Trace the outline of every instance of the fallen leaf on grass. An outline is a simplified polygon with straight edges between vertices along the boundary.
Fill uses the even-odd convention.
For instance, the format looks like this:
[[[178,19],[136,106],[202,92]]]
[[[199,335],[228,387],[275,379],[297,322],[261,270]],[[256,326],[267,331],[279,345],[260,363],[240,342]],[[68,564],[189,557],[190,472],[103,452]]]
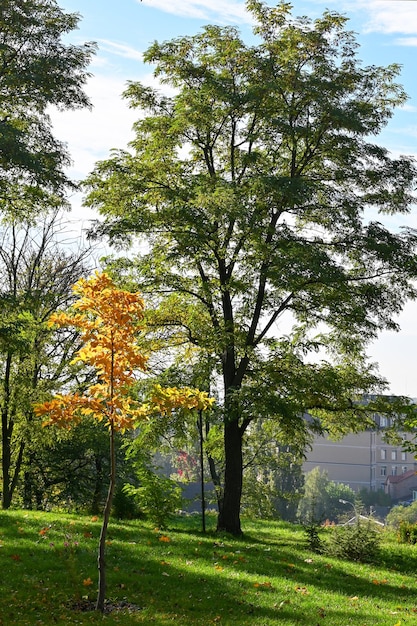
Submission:
[[[87,587],[87,586],[91,586],[93,583],[93,582],[89,576],[88,578],[83,580],[83,585]]]
[[[308,591],[306,587],[302,586],[296,586],[295,589],[296,592],[301,594],[304,595],[308,595],[309,592]]]
[[[162,542],[169,542],[171,541],[169,537],[164,535],[163,535],[159,537],[159,541]]]
[[[21,561],[21,559],[20,555],[16,554],[12,554],[11,557],[13,560],[17,561]]]

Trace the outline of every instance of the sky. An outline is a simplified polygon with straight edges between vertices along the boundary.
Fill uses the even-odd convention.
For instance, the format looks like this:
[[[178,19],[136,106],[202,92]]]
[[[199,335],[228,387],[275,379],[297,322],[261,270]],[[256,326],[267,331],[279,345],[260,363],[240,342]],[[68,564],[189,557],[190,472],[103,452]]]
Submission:
[[[250,41],[252,25],[243,0],[108,0],[57,0],[63,11],[80,14],[79,28],[68,35],[70,43],[97,42],[98,51],[89,69],[92,75],[85,87],[93,106],[92,110],[57,113],[51,112],[56,136],[67,143],[73,162],[70,173],[75,180],[82,180],[93,169],[96,162],[109,156],[111,149],[124,148],[133,137],[131,128],[139,112],[130,110],[122,95],[128,81],[140,81],[147,85],[157,85],[151,66],[143,64],[142,54],[154,40],[165,41],[179,36],[196,34],[205,24],[232,25],[237,27],[245,40]],[[359,56],[365,65],[385,65],[398,62],[402,67],[400,80],[409,96],[407,104],[395,113],[393,118],[377,140],[395,155],[403,154],[417,156],[417,0],[292,0],[293,15],[306,15],[312,18],[318,17],[327,9],[344,14],[349,18],[348,28],[356,33],[360,45]],[[378,363],[380,374],[389,381],[389,392],[417,398],[417,302],[409,302],[398,319],[401,329],[399,333],[383,332],[368,350],[372,362]],[[91,218],[98,217],[82,206],[82,198],[78,193],[70,199],[73,207],[70,219],[74,228],[87,229]],[[411,214],[393,219],[393,227],[405,225],[417,228],[417,206]],[[267,0],[265,4],[274,5],[273,1]]]

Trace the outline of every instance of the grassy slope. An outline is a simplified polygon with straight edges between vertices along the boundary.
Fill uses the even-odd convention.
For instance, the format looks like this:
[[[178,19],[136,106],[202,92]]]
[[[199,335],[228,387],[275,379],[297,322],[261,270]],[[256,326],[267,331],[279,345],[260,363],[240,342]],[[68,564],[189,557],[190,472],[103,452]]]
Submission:
[[[141,522],[112,522],[109,528],[108,563],[108,598],[119,601],[125,599],[142,607],[138,612],[118,611],[102,616],[94,612],[82,612],[70,607],[85,596],[94,599],[97,582],[96,551],[101,521],[82,516],[22,511],[0,512],[0,624],[22,626],[28,624],[146,624],[188,626],[230,625],[243,626],[299,625],[352,626],[414,626],[417,622],[417,598],[416,585],[417,547],[400,545],[386,537],[381,562],[377,565],[364,565],[336,560],[309,552],[302,528],[281,523],[244,521],[245,536],[241,539],[219,536],[212,531],[202,536],[197,518],[175,520],[168,532],[160,532]]]

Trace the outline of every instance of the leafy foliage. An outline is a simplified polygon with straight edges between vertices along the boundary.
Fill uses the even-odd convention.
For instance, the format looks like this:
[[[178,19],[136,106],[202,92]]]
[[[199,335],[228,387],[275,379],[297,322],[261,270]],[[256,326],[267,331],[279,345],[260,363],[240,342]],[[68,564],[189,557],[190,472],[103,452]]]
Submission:
[[[15,218],[0,224],[0,303],[2,310],[0,325],[0,398],[2,446],[2,507],[9,508],[24,473],[25,506],[32,507],[32,498],[29,494],[29,481],[35,486],[33,460],[33,452],[38,453],[44,446],[45,440],[34,416],[32,404],[66,384],[76,376],[77,368],[69,364],[78,346],[76,332],[65,330],[54,331],[47,328],[47,320],[52,312],[63,306],[67,306],[72,300],[71,285],[81,276],[87,272],[89,249],[69,251],[60,246],[59,238],[62,233],[62,215],[58,210],[39,219],[35,226],[29,220],[21,223]],[[45,498],[36,487],[36,497],[37,504]]]
[[[302,472],[302,458],[303,450],[297,447],[294,440],[286,444],[287,434],[280,429],[278,420],[264,420],[260,419],[252,423],[248,429],[248,435],[245,439],[244,446],[245,467],[242,494],[242,509],[246,515],[263,519],[272,518],[284,519],[291,521],[295,520],[299,501],[302,496],[304,479]]]
[[[327,547],[328,553],[338,558],[361,562],[375,562],[379,555],[379,551],[381,536],[371,521],[364,523],[358,521],[353,525],[334,526]]]
[[[417,501],[408,506],[398,505],[393,507],[389,512],[386,518],[386,523],[388,526],[398,530],[401,524],[401,523],[412,524],[417,524]]]
[[[355,514],[356,506],[356,494],[349,486],[342,484],[337,484],[330,480],[326,471],[317,467],[306,474],[304,484],[304,494],[299,503],[298,510],[298,516],[302,521],[307,522],[314,520],[318,522],[322,522],[326,520],[334,521],[348,513],[351,517]],[[349,501],[348,506],[339,500]]]
[[[69,164],[69,157],[64,145],[53,136],[49,112],[51,105],[63,109],[74,109],[90,105],[83,88],[88,76],[86,68],[95,50],[95,44],[72,45],[65,43],[66,34],[78,27],[78,14],[65,14],[54,0],[2,0],[0,11],[0,87],[1,91],[0,118],[0,212],[24,216],[33,205],[41,203],[54,192],[61,194],[64,187],[70,184],[64,168]]]
[[[290,438],[307,441],[311,428],[341,432],[364,428],[374,407],[359,404],[363,392],[380,393],[385,385],[366,358],[366,346],[382,328],[397,330],[396,316],[408,298],[416,295],[413,279],[417,276],[416,234],[407,228],[391,232],[375,214],[407,213],[412,203],[416,169],[413,158],[395,158],[369,138],[380,132],[407,96],[397,82],[398,65],[363,67],[357,56],[355,36],[346,29],[346,17],[328,11],[319,19],[293,18],[288,2],[273,8],[257,0],[246,2],[255,23],[256,44],[247,46],[234,27],[207,26],[198,34],[151,45],[144,56],[160,80],[174,89],[172,98],[134,81],[124,94],[140,113],[130,151],[115,151],[110,159],[100,162],[86,182],[89,204],[105,217],[94,231],[124,245],[133,238],[146,239],[149,253],[112,264],[126,280],[136,282],[160,308],[153,321],[163,327],[171,346],[193,346],[179,356],[212,361],[211,379],[220,378],[224,443],[224,489],[219,510],[219,529],[241,534],[239,508],[241,503],[244,435],[255,418],[275,418]],[[303,419],[307,410],[316,418],[309,422]]]
[[[398,537],[400,542],[405,543],[411,544],[413,545],[417,543],[417,523],[410,523],[405,521],[401,521],[399,526]]]
[[[155,468],[150,464],[142,464],[136,467],[136,473],[139,483],[138,487],[128,484],[124,486],[124,492],[133,497],[139,508],[146,516],[147,518],[159,528],[163,529],[167,528],[169,521],[181,507],[182,501],[182,493],[181,488],[178,483],[166,476],[157,472]]]
[[[306,534],[308,542],[308,546],[311,551],[318,553],[322,553],[324,549],[324,545],[323,541],[320,536],[320,532],[321,524],[317,520],[311,519],[310,521],[303,523],[303,528]]]

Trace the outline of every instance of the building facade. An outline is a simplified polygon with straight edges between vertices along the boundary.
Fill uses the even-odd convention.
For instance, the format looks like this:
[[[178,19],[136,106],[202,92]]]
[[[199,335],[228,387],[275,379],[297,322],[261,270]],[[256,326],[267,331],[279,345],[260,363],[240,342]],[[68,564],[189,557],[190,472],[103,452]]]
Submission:
[[[368,430],[360,433],[347,435],[343,439],[336,441],[320,436],[315,438],[311,450],[307,452],[303,468],[303,472],[307,473],[317,466],[326,471],[330,480],[349,485],[353,490],[357,491],[363,488],[372,491],[383,490],[391,495],[392,499],[413,499],[413,492],[417,490],[417,461],[413,454],[404,450],[398,445],[387,444],[383,437],[383,428],[389,426],[388,419],[377,415],[375,430]],[[402,438],[409,440],[414,439],[414,435],[403,433]],[[397,491],[402,493],[397,498]]]

